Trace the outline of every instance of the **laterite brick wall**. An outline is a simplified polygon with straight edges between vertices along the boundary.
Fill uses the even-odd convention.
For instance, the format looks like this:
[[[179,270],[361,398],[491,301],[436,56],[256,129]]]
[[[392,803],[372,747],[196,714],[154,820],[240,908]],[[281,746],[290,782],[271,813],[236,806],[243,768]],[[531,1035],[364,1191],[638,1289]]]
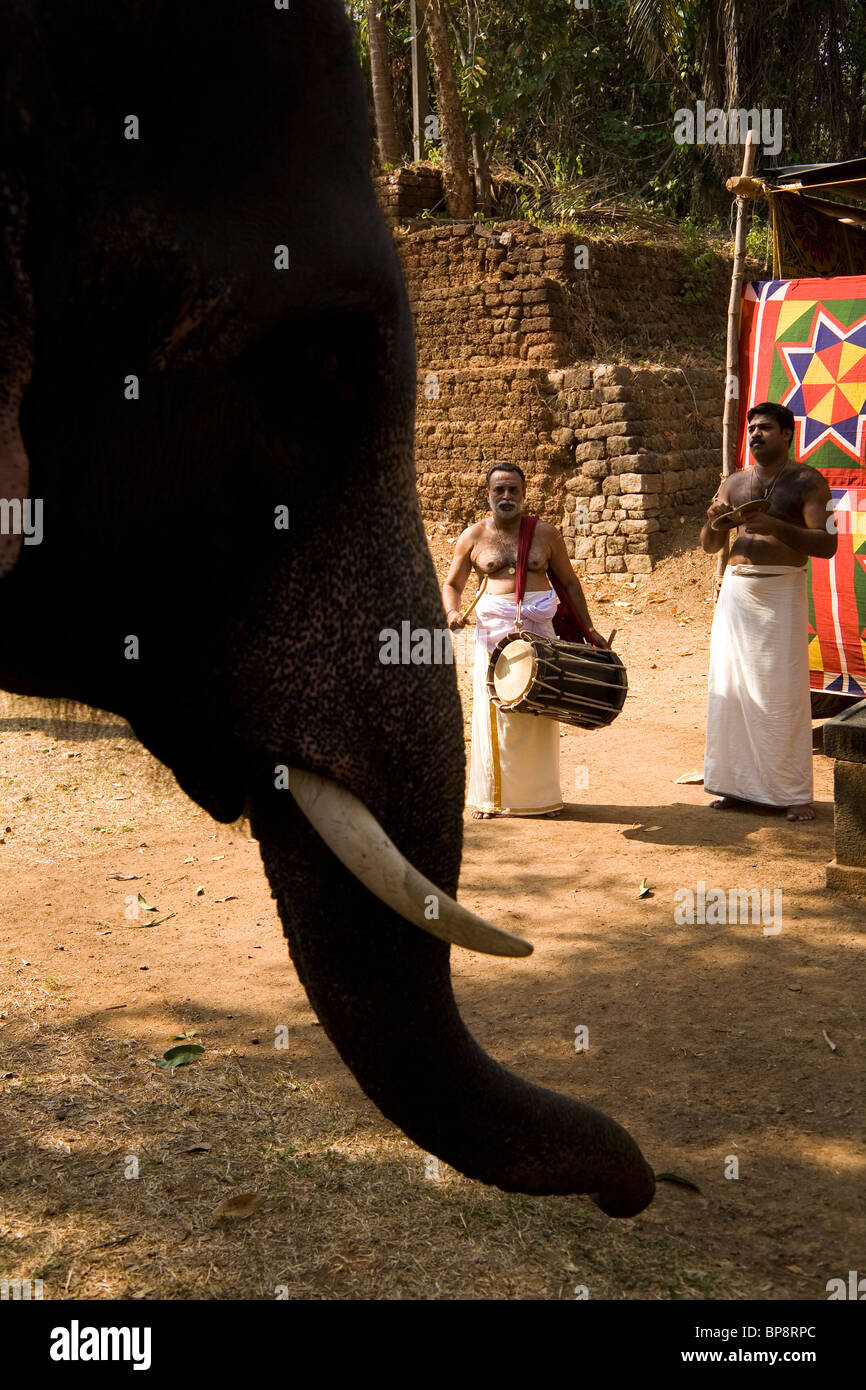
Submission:
[[[491,463],[503,459],[518,463],[527,474],[529,506],[562,527],[578,572],[648,572],[685,515],[703,512],[719,480],[724,375],[724,338],[730,265],[718,258],[699,307],[683,301],[684,253],[675,245],[658,246],[605,239],[582,243],[567,231],[540,231],[525,223],[414,222],[393,227],[414,316],[418,358],[416,457],[419,492],[426,519],[464,527],[487,510],[482,477]],[[389,217],[394,224],[402,208],[396,198]]]

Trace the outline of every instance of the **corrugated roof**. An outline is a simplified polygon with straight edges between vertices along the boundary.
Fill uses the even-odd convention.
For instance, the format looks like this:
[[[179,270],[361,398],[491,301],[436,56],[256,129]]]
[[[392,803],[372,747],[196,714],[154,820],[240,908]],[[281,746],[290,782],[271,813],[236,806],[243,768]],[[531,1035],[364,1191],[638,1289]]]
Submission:
[[[762,169],[760,175],[766,187],[772,191],[821,191],[860,200],[866,200],[866,156],[857,159],[834,163],[805,164]]]

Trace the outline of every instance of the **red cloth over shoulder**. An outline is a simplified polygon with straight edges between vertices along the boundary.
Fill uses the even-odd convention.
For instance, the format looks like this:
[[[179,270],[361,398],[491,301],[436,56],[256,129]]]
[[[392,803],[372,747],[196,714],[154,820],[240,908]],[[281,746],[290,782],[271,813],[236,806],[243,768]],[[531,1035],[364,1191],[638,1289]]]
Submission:
[[[556,636],[566,641],[583,642],[594,646],[589,631],[579,617],[565,586],[549,566],[547,574],[559,600],[558,607],[552,621]],[[524,596],[529,553],[533,536],[540,517],[536,515],[524,515],[521,519],[518,546],[515,585],[515,591],[518,602],[522,602]]]

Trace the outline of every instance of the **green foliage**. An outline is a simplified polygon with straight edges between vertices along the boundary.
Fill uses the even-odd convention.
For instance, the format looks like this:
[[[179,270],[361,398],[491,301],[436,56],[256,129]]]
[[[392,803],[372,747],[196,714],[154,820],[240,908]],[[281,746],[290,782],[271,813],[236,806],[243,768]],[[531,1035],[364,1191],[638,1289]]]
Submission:
[[[736,52],[739,85],[735,105],[782,110],[783,146],[777,161],[760,154],[764,164],[855,157],[866,144],[866,31],[863,0],[737,0],[736,6],[709,0],[595,0],[585,10],[561,0],[446,0],[457,80],[469,126],[481,136],[495,169],[507,169],[530,185],[514,198],[528,219],[571,218],[592,201],[634,201],[664,215],[706,223],[728,215],[731,203],[723,179],[739,167],[739,148],[678,146],[673,139],[675,111],[703,99],[725,104],[726,59]],[[407,154],[410,146],[409,0],[380,0],[388,29],[396,107]],[[362,65],[369,69],[364,0],[346,0]],[[702,249],[688,252],[687,296],[700,296],[708,275]],[[753,220],[748,247],[751,255],[765,261],[766,224]],[[439,163],[440,146],[428,146],[428,158]]]
[[[681,225],[684,241],[684,253],[685,263],[682,288],[680,294],[684,302],[691,305],[697,305],[705,301],[711,293],[716,261],[715,254],[707,244],[704,229],[691,218],[686,218]]]
[[[768,242],[769,218],[768,214],[760,215],[753,209],[746,236],[745,244],[746,256],[757,261],[766,267],[772,263],[772,246]]]

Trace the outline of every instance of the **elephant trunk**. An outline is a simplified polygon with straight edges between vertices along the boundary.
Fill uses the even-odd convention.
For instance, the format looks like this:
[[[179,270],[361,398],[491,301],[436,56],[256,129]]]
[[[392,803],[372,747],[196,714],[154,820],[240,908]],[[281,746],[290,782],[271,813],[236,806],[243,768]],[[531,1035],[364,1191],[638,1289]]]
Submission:
[[[589,1193],[608,1216],[633,1216],[652,1200],[655,1178],[636,1144],[623,1128],[593,1108],[519,1079],[487,1055],[474,1040],[460,1018],[451,987],[448,945],[410,926],[363,887],[334,856],[296,807],[267,796],[251,805],[252,823],[289,941],[292,958],[311,1003],[337,1050],[369,1097],[412,1141],[470,1177],[506,1190],[537,1194]]]

